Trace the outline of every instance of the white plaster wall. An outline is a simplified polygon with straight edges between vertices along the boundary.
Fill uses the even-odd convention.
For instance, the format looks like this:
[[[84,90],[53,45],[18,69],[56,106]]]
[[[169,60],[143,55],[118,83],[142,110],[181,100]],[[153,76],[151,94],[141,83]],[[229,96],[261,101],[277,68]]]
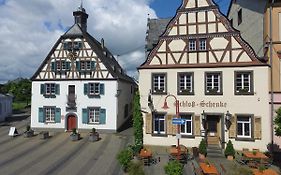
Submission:
[[[270,141],[270,132],[268,129],[270,125],[268,106],[268,67],[237,67],[233,68],[210,68],[202,69],[198,68],[180,69],[165,69],[163,70],[159,69],[155,70],[153,69],[147,70],[139,69],[140,76],[139,79],[140,85],[139,85],[141,100],[141,106],[143,111],[150,112],[147,103],[148,93],[151,88],[151,73],[156,72],[167,72],[167,92],[176,95],[177,93],[177,72],[194,72],[194,83],[195,95],[187,96],[177,96],[180,102],[185,101],[190,103],[194,102],[199,105],[201,101],[208,102],[208,101],[215,102],[222,102],[227,104],[226,107],[215,108],[201,107],[200,105],[192,107],[180,107],[180,112],[189,112],[201,117],[203,110],[207,113],[220,113],[224,114],[228,111],[232,114],[251,114],[262,117],[262,140],[257,140],[253,142],[238,141],[232,140],[234,145],[235,149],[250,148],[258,148],[262,150],[266,150],[266,146]],[[234,96],[234,71],[240,71],[254,71],[254,95],[248,96]],[[206,96],[204,92],[204,73],[210,71],[222,71],[223,81],[223,95],[211,96]],[[144,144],[155,145],[169,145],[176,144],[176,138],[172,136],[164,137],[153,137],[149,134],[145,134],[144,130]],[[175,109],[173,105],[174,99],[169,97],[167,101],[170,107],[167,111],[162,109],[166,95],[152,95],[155,108],[158,112],[166,112],[170,114],[175,114]],[[180,142],[188,147],[197,146],[202,138],[200,137],[195,137],[195,139],[181,139]],[[228,131],[225,134],[225,140],[228,141]]]
[[[53,81],[49,81],[48,83],[53,83],[60,84],[60,95],[57,95],[56,98],[46,98],[40,94],[40,85],[47,82],[42,81],[43,82],[35,81],[32,82],[32,95],[31,118],[31,127],[36,128],[53,128],[66,129],[66,120],[65,116],[69,113],[66,110],[68,89],[68,85],[75,85],[75,90],[77,97],[76,101],[77,107],[77,112],[73,112],[77,117],[78,129],[90,129],[94,127],[97,129],[108,130],[116,130],[117,128],[116,124],[117,110],[117,100],[116,96],[117,88],[117,81],[114,80],[110,81],[56,81],[58,82]],[[106,125],[82,124],[82,109],[89,107],[95,107],[93,106],[104,108],[106,109]],[[61,113],[62,117],[61,123],[38,123],[38,111],[39,107],[43,107],[44,106],[56,106],[57,108],[61,108]],[[95,82],[104,83],[105,87],[105,95],[101,95],[101,98],[88,98],[88,96],[84,94],[84,83],[93,83]]]

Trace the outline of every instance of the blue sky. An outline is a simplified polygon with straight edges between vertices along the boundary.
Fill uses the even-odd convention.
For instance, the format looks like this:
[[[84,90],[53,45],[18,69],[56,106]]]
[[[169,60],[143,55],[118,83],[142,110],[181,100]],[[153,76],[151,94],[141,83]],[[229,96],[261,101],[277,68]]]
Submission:
[[[158,17],[161,18],[165,18],[172,17],[175,15],[177,8],[181,5],[182,1],[183,0],[153,0],[153,1],[150,5],[156,12]],[[230,0],[214,0],[214,2],[218,4],[221,11],[225,14],[226,14],[230,3]]]

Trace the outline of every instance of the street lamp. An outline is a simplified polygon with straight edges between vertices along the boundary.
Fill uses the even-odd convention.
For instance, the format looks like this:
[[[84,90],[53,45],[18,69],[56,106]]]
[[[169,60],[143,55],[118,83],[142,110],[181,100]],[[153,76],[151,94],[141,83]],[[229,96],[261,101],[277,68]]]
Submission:
[[[175,99],[176,103],[176,117],[179,118],[180,118],[179,113],[179,101],[176,97],[175,95],[170,94],[165,97],[164,106],[162,108],[166,110],[169,109],[167,102],[167,98],[169,97],[173,97]],[[177,124],[177,131],[178,135],[177,140],[177,160],[180,160],[180,144],[179,146],[180,140],[179,142],[180,138],[180,135],[179,137],[180,131],[180,126],[181,125]]]

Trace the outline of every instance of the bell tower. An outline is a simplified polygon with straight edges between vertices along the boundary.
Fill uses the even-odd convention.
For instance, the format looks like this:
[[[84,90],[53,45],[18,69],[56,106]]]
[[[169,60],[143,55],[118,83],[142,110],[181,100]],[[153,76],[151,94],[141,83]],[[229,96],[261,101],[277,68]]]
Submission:
[[[78,11],[74,11],[73,13],[75,24],[78,24],[85,33],[87,30],[87,21],[88,15],[83,7],[82,1],[81,0],[81,4],[80,7],[76,10]]]

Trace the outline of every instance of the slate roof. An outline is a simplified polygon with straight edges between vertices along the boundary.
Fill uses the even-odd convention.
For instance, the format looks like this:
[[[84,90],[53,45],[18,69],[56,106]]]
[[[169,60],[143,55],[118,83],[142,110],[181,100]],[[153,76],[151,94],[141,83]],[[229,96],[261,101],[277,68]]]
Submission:
[[[156,46],[159,40],[159,38],[165,31],[167,26],[171,20],[171,18],[166,18],[168,19],[150,19],[149,18],[147,26],[148,25],[147,35],[146,39],[147,43],[146,47],[146,51],[149,52],[153,49],[154,46]]]

